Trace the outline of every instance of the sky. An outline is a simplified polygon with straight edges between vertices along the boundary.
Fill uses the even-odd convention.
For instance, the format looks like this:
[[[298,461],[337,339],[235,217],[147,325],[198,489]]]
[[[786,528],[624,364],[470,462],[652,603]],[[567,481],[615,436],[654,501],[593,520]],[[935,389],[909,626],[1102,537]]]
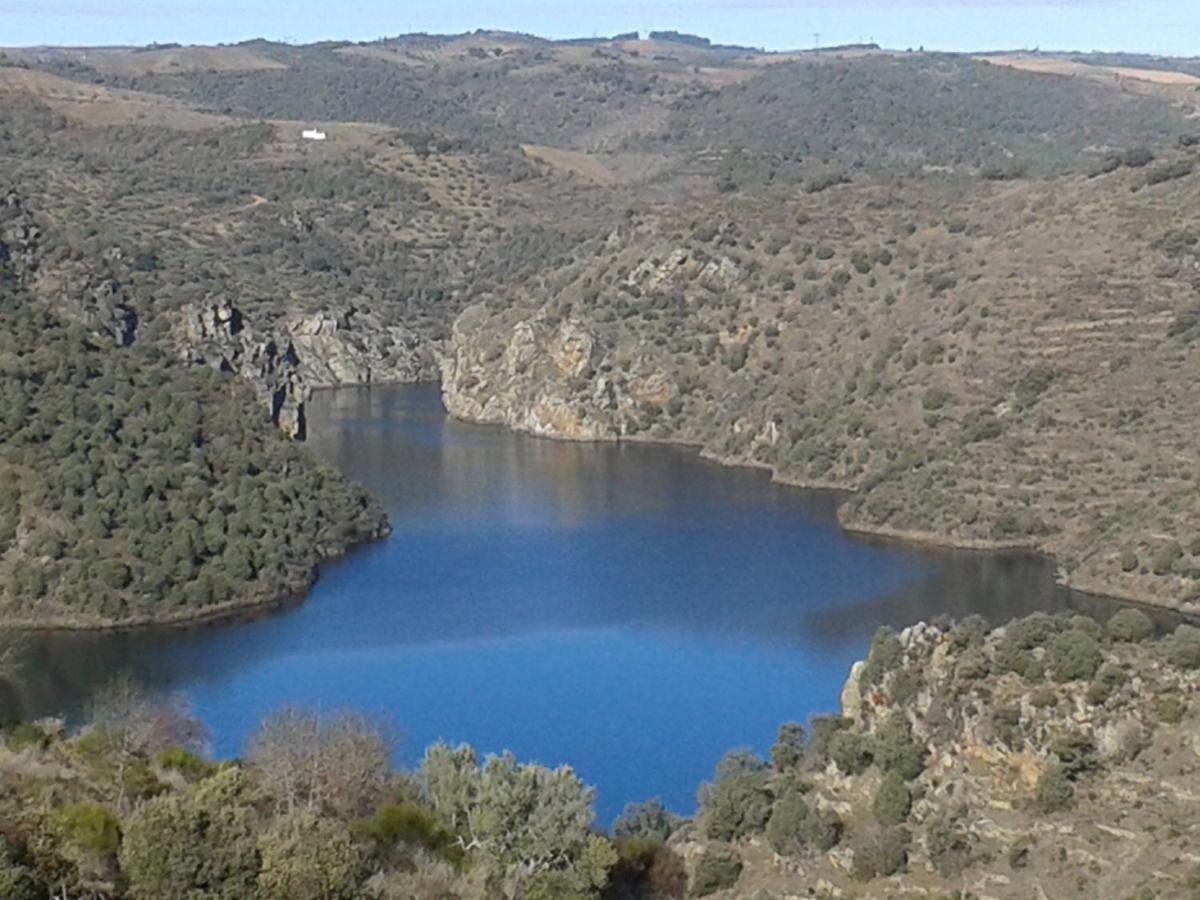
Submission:
[[[0,0],[0,46],[140,44],[155,42],[204,43],[233,42],[254,37],[307,42],[324,39],[368,40],[409,32],[454,33],[489,27],[556,37],[585,37],[637,30],[672,29],[701,34],[716,41],[772,49],[790,49],[873,40],[887,47],[967,50],[1023,48],[1133,51],[1172,55],[1200,55],[1200,0],[458,0],[403,0],[339,3],[311,0]]]

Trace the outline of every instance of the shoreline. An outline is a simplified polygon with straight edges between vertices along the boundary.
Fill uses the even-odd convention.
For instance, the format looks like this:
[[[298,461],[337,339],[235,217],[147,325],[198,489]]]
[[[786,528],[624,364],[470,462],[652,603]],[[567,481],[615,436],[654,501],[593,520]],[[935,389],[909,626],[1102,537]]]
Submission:
[[[1055,583],[1064,589],[1095,598],[1120,602],[1200,621],[1200,610],[1176,601],[1165,601],[1097,582],[1081,581],[1065,572],[1057,557],[1035,538],[1004,540],[958,538],[938,532],[909,530],[855,521],[850,514],[848,501],[857,495],[857,490],[842,483],[810,480],[783,475],[771,464],[720,455],[705,448],[701,442],[682,438],[643,437],[639,435],[614,435],[578,437],[516,427],[501,420],[484,420],[454,412],[442,392],[442,402],[448,416],[456,420],[473,424],[499,426],[514,432],[570,443],[590,443],[658,445],[695,450],[699,457],[722,466],[763,470],[777,484],[804,490],[833,492],[845,499],[837,508],[835,518],[839,528],[845,533],[913,546],[969,552],[992,553],[1029,553],[1043,558],[1053,566]]]
[[[179,610],[166,615],[143,615],[111,621],[77,621],[61,618],[31,619],[13,619],[0,622],[0,634],[112,632],[156,629],[184,629],[212,625],[233,624],[241,620],[250,621],[279,612],[304,601],[320,578],[320,569],[324,565],[346,559],[357,550],[388,538],[392,532],[389,524],[378,534],[348,545],[333,553],[321,556],[311,567],[303,583],[292,584],[281,590],[252,600],[230,601],[194,610]]]

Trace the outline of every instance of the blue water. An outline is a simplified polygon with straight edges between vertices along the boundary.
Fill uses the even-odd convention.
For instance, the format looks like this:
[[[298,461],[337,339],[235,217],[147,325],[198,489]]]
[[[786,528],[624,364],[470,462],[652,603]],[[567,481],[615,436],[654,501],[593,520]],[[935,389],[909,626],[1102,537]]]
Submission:
[[[933,553],[847,537],[832,518],[837,498],[773,485],[762,472],[721,468],[679,448],[560,443],[449,421],[432,387],[343,389],[317,394],[312,407],[312,450],[368,486],[388,508],[394,535],[327,567],[305,603],[254,622],[186,630],[47,637],[33,643],[25,706],[40,713],[70,707],[106,676],[126,668],[157,686],[182,691],[209,728],[217,755],[236,756],[262,715],[285,703],[361,709],[396,723],[402,736],[397,762],[410,765],[433,740],[468,741],[483,753],[510,749],[521,759],[571,766],[597,789],[598,820],[607,824],[625,802],[654,796],[683,814],[692,810],[695,789],[724,750],[744,745],[765,754],[780,723],[836,709],[839,686],[876,626],[980,611],[992,618],[1087,604],[1053,585],[1049,567],[1040,560],[992,555]]]

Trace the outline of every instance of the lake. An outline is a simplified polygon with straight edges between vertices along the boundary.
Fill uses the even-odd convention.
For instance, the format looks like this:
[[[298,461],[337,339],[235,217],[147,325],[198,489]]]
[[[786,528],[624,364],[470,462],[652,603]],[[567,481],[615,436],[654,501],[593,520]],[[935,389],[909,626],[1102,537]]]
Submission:
[[[289,701],[321,708],[354,707],[397,722],[402,739],[397,761],[411,764],[433,740],[468,741],[483,753],[512,749],[519,759],[571,766],[597,789],[598,821],[607,825],[625,802],[655,796],[680,813],[692,812],[694,792],[725,748],[747,746],[765,754],[780,722],[836,710],[839,687],[876,626],[978,612],[995,622],[1040,609],[1111,613],[1113,605],[1060,589],[1048,561],[1026,556],[935,551],[848,536],[835,523],[837,496],[774,485],[763,472],[720,467],[681,447],[561,443],[448,420],[433,386],[342,389],[317,393],[310,408],[311,449],[375,492],[390,514],[394,535],[323,568],[318,584],[304,603],[247,623],[114,634],[41,635],[30,638],[20,703],[27,715],[76,711],[93,686],[124,670],[160,688],[181,691],[211,730],[213,753],[235,756],[263,714]]]

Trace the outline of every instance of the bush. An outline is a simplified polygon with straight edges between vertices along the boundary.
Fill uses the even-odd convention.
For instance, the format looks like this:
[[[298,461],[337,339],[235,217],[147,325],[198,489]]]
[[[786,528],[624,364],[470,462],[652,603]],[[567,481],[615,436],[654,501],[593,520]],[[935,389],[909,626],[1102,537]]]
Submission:
[[[982,647],[989,629],[986,620],[980,615],[970,615],[954,623],[950,633],[950,640],[952,648],[957,651]]]
[[[770,750],[770,765],[775,771],[780,773],[792,771],[800,767],[803,762],[805,753],[805,735],[803,726],[795,722],[788,722],[781,725],[778,729],[776,739]]]
[[[977,680],[987,677],[991,670],[991,662],[983,648],[972,646],[963,651],[960,655],[955,665],[955,674],[957,678],[964,680]]]
[[[1114,614],[1107,622],[1106,629],[1109,638],[1114,641],[1135,643],[1149,640],[1154,635],[1154,627],[1150,618],[1142,611],[1132,608],[1125,608]]]
[[[766,827],[766,837],[774,852],[784,856],[799,856],[807,844],[803,828],[810,814],[810,810],[800,790],[793,788],[786,791],[776,800]]]
[[[324,900],[356,900],[361,896],[360,883],[365,875],[364,860],[349,831],[343,823],[301,812],[278,818],[260,837],[258,843],[261,859],[261,869],[258,876],[259,897],[263,900],[291,900],[308,897]]]
[[[884,772],[896,772],[906,781],[916,778],[924,769],[926,751],[912,736],[911,725],[902,712],[894,712],[879,728],[873,737],[872,746],[872,753],[874,760]]]
[[[1151,570],[1155,575],[1164,576],[1172,572],[1176,564],[1183,556],[1182,547],[1176,542],[1172,542],[1156,550],[1151,559]]]
[[[706,792],[698,816],[706,836],[716,840],[734,840],[762,831],[770,814],[772,798],[768,785],[768,773],[764,770],[744,771],[722,777],[715,781]]]
[[[18,751],[28,747],[33,747],[39,749],[44,749],[49,746],[50,740],[48,735],[34,723],[23,722],[15,725],[6,731],[4,735],[4,741],[11,750]]]
[[[1171,695],[1159,699],[1156,705],[1156,714],[1160,721],[1169,724],[1177,724],[1181,722],[1186,712],[1187,706],[1185,702],[1177,696]]]
[[[883,778],[876,792],[873,803],[873,812],[877,821],[883,826],[899,825],[907,819],[912,805],[912,795],[903,777],[897,771],[890,771]]]
[[[620,839],[624,838],[653,839],[665,841],[676,827],[677,821],[676,817],[666,810],[657,799],[651,799],[641,803],[627,803],[622,812],[613,823],[612,832],[614,837]]]
[[[661,842],[654,839],[632,838],[616,842],[617,860],[610,877],[610,891],[603,896],[628,897],[677,898],[685,896],[687,886],[687,876],[683,859]]]
[[[1128,674],[1120,667],[1111,663],[1105,663],[1097,673],[1094,681],[1089,687],[1086,695],[1088,702],[1094,705],[1104,705],[1114,692],[1128,681]]]
[[[243,796],[243,773],[231,768],[200,784],[193,794],[158,797],[145,802],[128,818],[119,856],[122,869],[128,879],[132,900],[243,900],[254,895],[259,864],[258,854],[250,821],[252,813]]]
[[[1050,644],[1048,655],[1056,680],[1061,681],[1085,680],[1095,675],[1104,659],[1096,639],[1081,631],[1073,629],[1056,636]]]
[[[740,876],[743,866],[740,856],[736,849],[727,845],[712,845],[706,849],[697,864],[690,892],[693,897],[702,897],[734,886]]]
[[[866,662],[861,673],[861,680],[872,686],[881,684],[885,675],[897,667],[903,659],[903,649],[898,638],[892,629],[885,627],[877,629],[870,641]]]
[[[839,843],[843,834],[844,826],[838,815],[833,810],[819,809],[810,809],[809,815],[805,819],[801,826],[801,831],[804,843],[818,851],[825,852],[831,849]]]
[[[1052,738],[1050,748],[1057,758],[1062,771],[1072,780],[1087,772],[1097,769],[1099,763],[1095,746],[1091,739],[1078,731],[1067,731]]]
[[[865,881],[877,877],[886,877],[902,871],[907,864],[909,848],[911,844],[911,835],[906,828],[886,828],[868,836],[854,849],[851,873],[854,878]]]
[[[962,828],[961,820],[965,813],[965,808],[957,813],[940,811],[929,819],[926,828],[926,847],[930,860],[939,874],[945,878],[957,878],[970,863],[973,849],[971,835]]]
[[[1070,807],[1074,799],[1074,788],[1068,776],[1061,765],[1054,763],[1047,767],[1040,776],[1036,786],[1035,799],[1036,809],[1045,814],[1050,814]]]
[[[24,866],[13,864],[0,856],[0,896],[7,900],[41,900],[47,895],[38,886],[30,870]]]
[[[423,848],[443,860],[459,867],[464,863],[464,855],[454,833],[430,810],[411,802],[383,804],[371,817],[355,823],[352,830],[355,836],[361,839],[373,842],[379,849],[388,850],[402,844]]]
[[[111,856],[116,853],[120,843],[121,834],[118,820],[106,807],[91,803],[75,803],[59,808],[53,815],[55,826],[70,842],[83,849],[99,856]]]
[[[1177,667],[1192,670],[1200,668],[1200,628],[1182,623],[1165,642],[1166,655],[1169,662]]]
[[[862,735],[851,731],[838,731],[829,740],[829,757],[842,772],[848,775],[862,774],[871,764],[873,759],[870,744]]]
[[[210,776],[217,770],[217,766],[205,760],[196,754],[183,747],[176,746],[161,750],[154,754],[153,759],[154,763],[163,770],[179,772],[189,781],[193,782],[202,780]]]

